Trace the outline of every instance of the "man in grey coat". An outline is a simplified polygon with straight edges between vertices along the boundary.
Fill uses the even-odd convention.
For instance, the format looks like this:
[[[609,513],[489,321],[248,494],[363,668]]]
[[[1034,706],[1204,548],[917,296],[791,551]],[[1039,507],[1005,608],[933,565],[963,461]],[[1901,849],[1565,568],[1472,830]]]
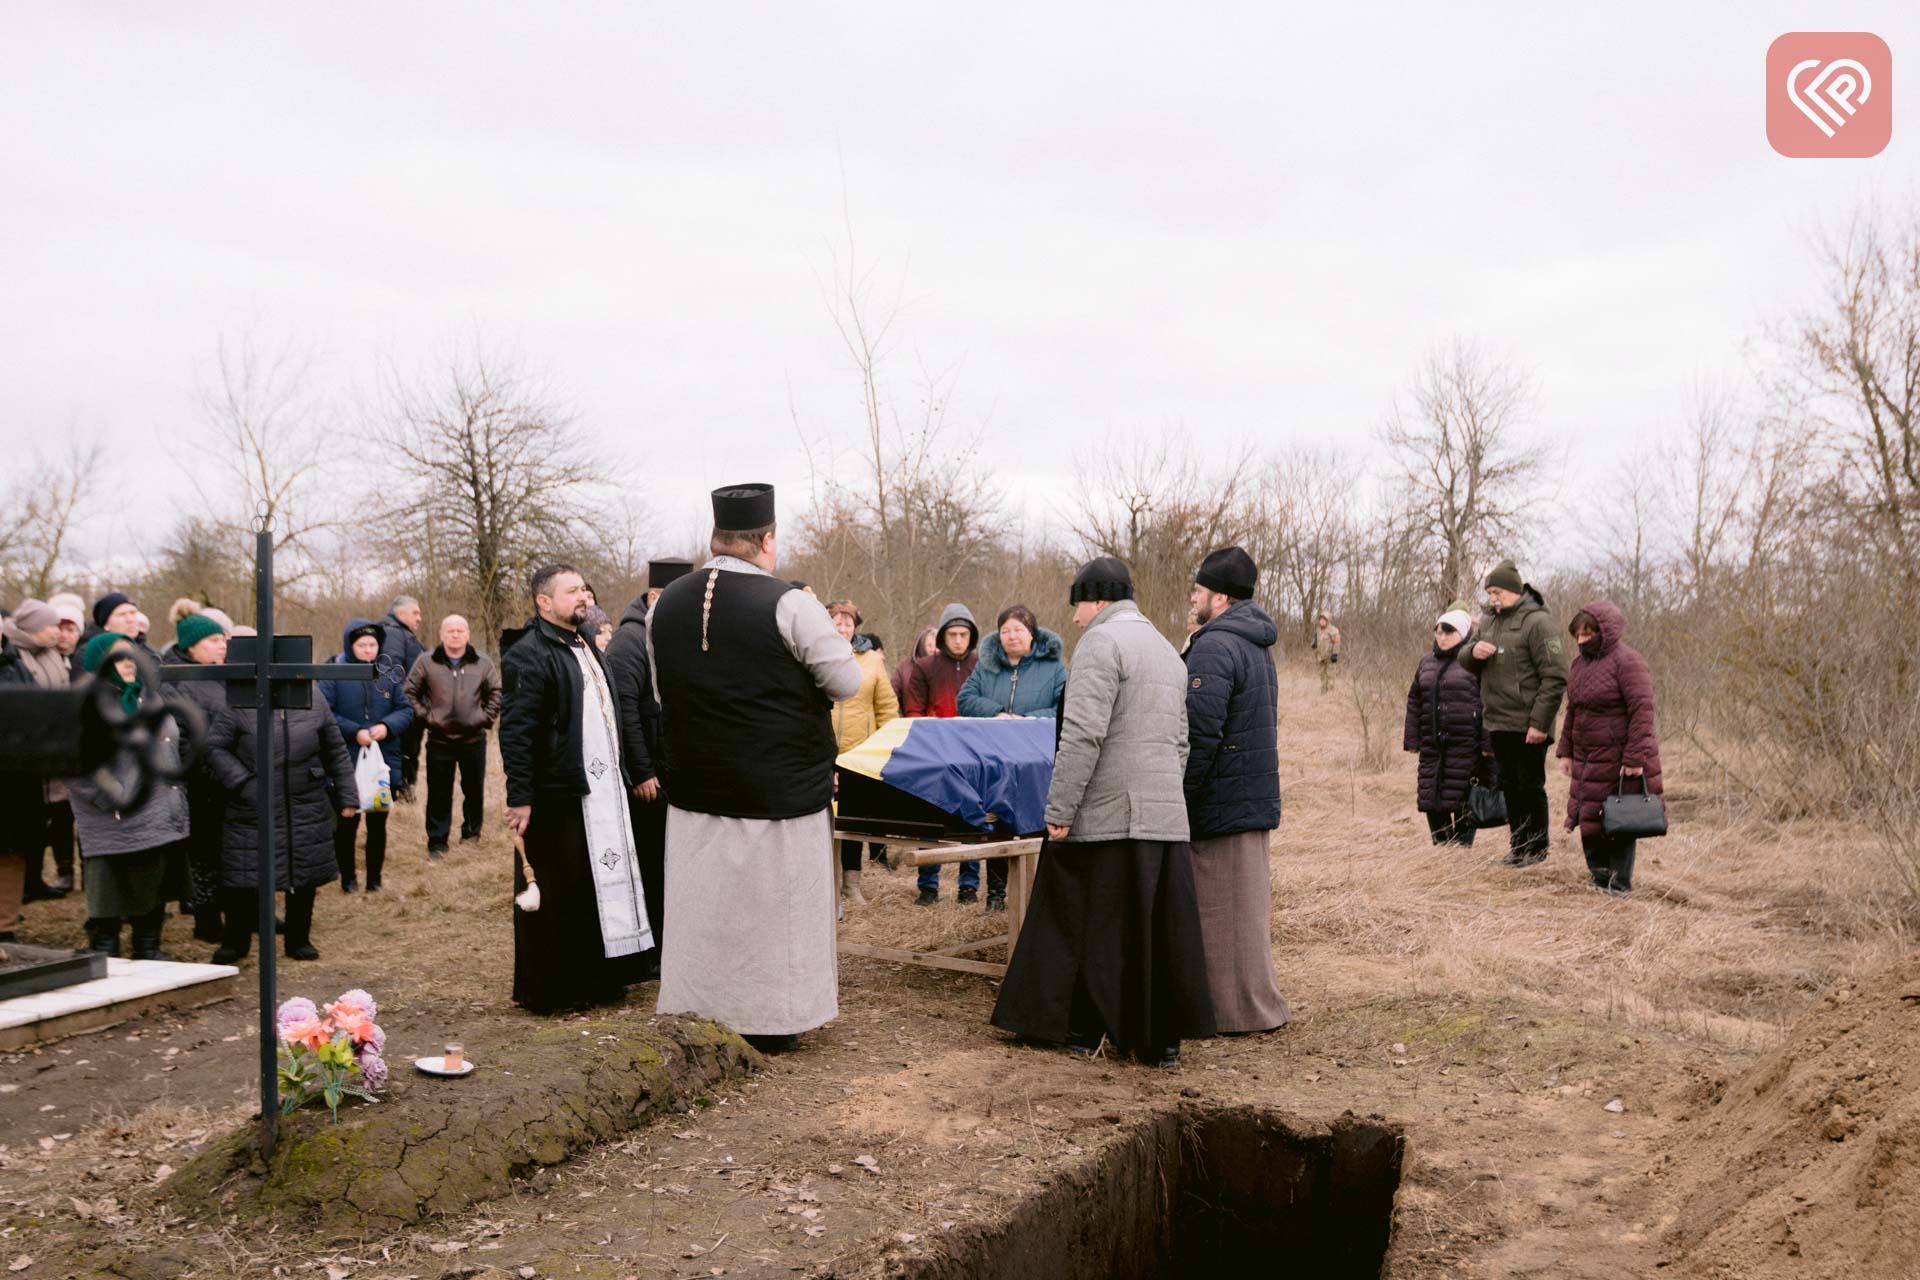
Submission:
[[[1177,652],[1137,608],[1127,566],[1103,556],[1081,569],[1071,588],[1075,624],[1086,629],[1074,656],[1058,727],[1058,748],[1045,814],[1049,843],[1039,865],[1033,901],[992,1018],[1001,1028],[1091,1055],[1107,1040],[1115,1050],[1161,1065],[1177,1065],[1179,1039],[1214,1031],[1199,931],[1183,779],[1188,752],[1185,669]]]

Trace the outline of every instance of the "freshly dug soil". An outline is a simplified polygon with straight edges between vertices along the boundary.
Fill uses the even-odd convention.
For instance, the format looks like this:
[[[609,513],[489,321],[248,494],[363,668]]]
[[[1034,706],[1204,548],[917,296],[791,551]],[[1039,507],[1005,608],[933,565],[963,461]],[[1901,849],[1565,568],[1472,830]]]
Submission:
[[[1786,1045],[1728,1086],[1691,1136],[1661,1170],[1677,1192],[1678,1211],[1666,1237],[1684,1276],[1817,1279],[1920,1275],[1920,1066],[1920,957],[1910,957],[1864,980],[1838,985],[1797,1024]]]

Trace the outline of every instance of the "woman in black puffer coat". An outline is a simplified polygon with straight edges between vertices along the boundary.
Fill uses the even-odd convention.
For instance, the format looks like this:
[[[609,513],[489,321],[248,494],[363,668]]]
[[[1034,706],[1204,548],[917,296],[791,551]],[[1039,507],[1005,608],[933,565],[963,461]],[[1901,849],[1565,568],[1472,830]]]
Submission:
[[[1491,741],[1482,720],[1478,677],[1455,660],[1470,642],[1473,626],[1470,614],[1461,609],[1447,612],[1437,621],[1433,648],[1422,658],[1409,691],[1403,747],[1418,756],[1418,807],[1427,817],[1434,845],[1472,846],[1475,828],[1469,806],[1471,783],[1483,772],[1492,753]]]
[[[289,959],[318,959],[310,940],[316,890],[339,874],[334,852],[333,815],[354,816],[358,795],[353,766],[336,719],[319,697],[311,709],[274,711],[275,886],[285,892],[286,914],[284,949]],[[224,716],[210,731],[207,766],[228,794],[221,857],[221,907],[225,918],[223,943],[214,956],[215,963],[232,964],[247,954],[259,914],[257,861],[258,823],[254,789],[256,712],[244,709]]]

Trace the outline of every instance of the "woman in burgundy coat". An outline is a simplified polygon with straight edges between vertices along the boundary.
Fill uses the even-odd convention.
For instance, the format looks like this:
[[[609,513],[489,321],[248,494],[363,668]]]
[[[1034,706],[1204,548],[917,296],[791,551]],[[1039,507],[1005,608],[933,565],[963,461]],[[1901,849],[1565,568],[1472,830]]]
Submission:
[[[1649,794],[1663,794],[1650,671],[1643,656],[1623,643],[1625,624],[1621,611],[1610,602],[1596,601],[1574,616],[1568,629],[1579,648],[1569,673],[1565,715],[1557,751],[1563,771],[1571,780],[1566,829],[1579,829],[1584,852],[1595,886],[1617,893],[1630,892],[1636,841],[1606,836],[1602,827],[1603,802],[1630,778],[1637,778]]]

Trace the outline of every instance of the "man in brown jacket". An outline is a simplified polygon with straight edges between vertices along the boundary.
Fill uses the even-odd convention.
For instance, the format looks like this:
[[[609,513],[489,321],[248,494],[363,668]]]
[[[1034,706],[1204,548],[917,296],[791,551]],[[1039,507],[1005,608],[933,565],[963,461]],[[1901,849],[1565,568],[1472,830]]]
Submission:
[[[438,860],[447,852],[451,823],[452,792],[456,768],[459,774],[463,801],[461,841],[478,840],[483,822],[487,734],[499,716],[502,686],[494,663],[469,645],[469,623],[460,615],[450,615],[440,624],[440,645],[416,659],[404,687],[417,719],[426,726],[428,793],[425,819],[429,859]]]

